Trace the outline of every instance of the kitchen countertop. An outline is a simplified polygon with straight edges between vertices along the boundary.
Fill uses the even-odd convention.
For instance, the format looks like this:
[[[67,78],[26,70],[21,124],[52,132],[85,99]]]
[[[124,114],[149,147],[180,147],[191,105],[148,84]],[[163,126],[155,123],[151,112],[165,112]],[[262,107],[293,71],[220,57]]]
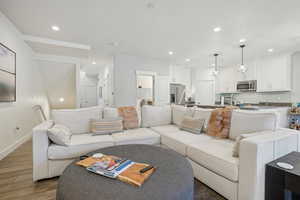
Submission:
[[[241,108],[239,109],[252,110],[269,109],[271,109],[291,107],[292,104],[290,103],[286,103],[268,102],[261,102],[257,104],[244,103],[246,104],[239,105],[235,105]],[[225,105],[223,106],[219,104],[211,105],[192,104],[191,104],[188,104],[185,106],[190,107],[196,106],[200,108],[208,108],[213,109],[220,108],[224,108],[227,106],[232,106],[230,105]]]

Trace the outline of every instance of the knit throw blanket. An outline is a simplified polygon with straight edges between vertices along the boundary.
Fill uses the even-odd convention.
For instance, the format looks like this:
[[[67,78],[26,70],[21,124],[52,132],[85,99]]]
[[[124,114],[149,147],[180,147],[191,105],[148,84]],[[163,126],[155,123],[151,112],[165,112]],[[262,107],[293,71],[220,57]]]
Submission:
[[[131,129],[138,128],[139,125],[138,116],[136,109],[134,106],[127,106],[125,107],[119,107],[118,110],[119,116],[123,118],[123,125],[124,129]]]
[[[221,138],[228,138],[229,136],[230,129],[231,123],[232,110],[235,109],[232,107],[217,109],[213,110],[208,124],[207,134],[214,137]]]

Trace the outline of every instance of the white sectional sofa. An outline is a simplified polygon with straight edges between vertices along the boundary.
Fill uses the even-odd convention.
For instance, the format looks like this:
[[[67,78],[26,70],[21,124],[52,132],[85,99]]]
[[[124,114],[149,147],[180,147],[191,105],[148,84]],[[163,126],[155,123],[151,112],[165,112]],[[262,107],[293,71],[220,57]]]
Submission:
[[[186,157],[190,162],[193,168],[195,177],[228,199],[233,200],[264,200],[264,178],[265,164],[292,151],[298,151],[299,141],[298,133],[292,130],[278,127],[280,123],[278,114],[273,111],[243,111],[237,110],[232,113],[232,121],[229,139],[217,139],[204,134],[195,134],[180,130],[179,126],[182,120],[185,115],[209,119],[212,109],[186,108],[182,106],[143,106],[141,114],[141,128],[128,130],[110,135],[98,136],[93,136],[88,133],[89,119],[97,117],[110,117],[117,116],[117,110],[114,108],[101,108],[97,107],[84,109],[70,110],[58,110],[52,112],[53,121],[44,122],[33,129],[33,177],[34,181],[60,175],[68,164],[79,156],[100,148],[116,145],[131,144],[144,144],[157,145],[161,144],[170,148]],[[55,123],[59,123],[68,126],[72,131],[71,145],[67,146],[62,146],[51,143],[47,135],[47,129]],[[258,132],[258,136],[246,138],[242,140],[240,145],[239,158],[233,157],[232,154],[235,138],[242,133],[249,133]]]

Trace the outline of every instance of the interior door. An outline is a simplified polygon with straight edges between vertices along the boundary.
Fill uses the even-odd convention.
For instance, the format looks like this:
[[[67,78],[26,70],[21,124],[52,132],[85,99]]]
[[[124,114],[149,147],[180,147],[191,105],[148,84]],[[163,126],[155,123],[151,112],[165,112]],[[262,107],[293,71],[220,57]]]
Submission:
[[[215,84],[213,80],[199,80],[198,82],[197,80],[196,89],[195,98],[197,103],[199,103],[202,105],[214,105],[215,103]]]
[[[169,76],[156,76],[155,79],[155,104],[158,105],[162,105],[169,104],[170,102],[170,80]]]
[[[97,86],[81,86],[81,99],[80,106],[81,108],[88,107],[97,106]]]

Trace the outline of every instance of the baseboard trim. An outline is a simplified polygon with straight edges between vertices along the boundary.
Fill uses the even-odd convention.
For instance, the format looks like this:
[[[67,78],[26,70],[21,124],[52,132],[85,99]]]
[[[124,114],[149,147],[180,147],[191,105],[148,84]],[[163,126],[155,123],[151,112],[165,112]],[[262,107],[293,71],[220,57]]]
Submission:
[[[27,141],[31,139],[32,135],[31,132],[27,134],[21,138],[11,145],[6,148],[2,151],[0,153],[0,160],[4,159],[7,156],[12,152],[15,150],[20,146]]]

